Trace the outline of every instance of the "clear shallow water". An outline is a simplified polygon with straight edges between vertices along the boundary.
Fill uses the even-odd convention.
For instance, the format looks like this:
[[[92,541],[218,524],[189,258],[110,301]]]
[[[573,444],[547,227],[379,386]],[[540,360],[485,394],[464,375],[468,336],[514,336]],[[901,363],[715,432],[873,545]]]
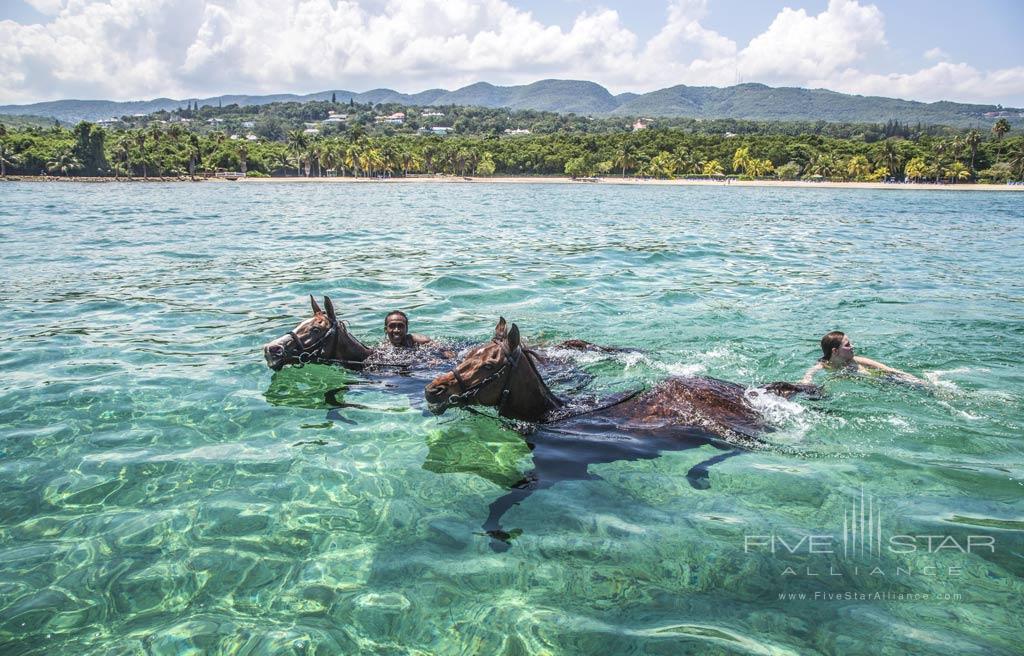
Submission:
[[[6,185],[0,186],[0,292],[4,345],[0,360],[0,652],[49,654],[314,653],[1018,653],[1024,569],[1023,403],[1024,301],[1022,202],[1015,194],[772,189],[498,185]],[[645,349],[641,355],[579,358],[597,393],[629,389],[674,374],[704,374],[753,384],[799,377],[814,360],[820,335],[837,327],[851,334],[859,352],[935,381],[928,391],[874,380],[824,376],[827,399],[765,405],[780,429],[769,437],[778,448],[732,458],[710,468],[710,490],[695,490],[684,479],[690,467],[721,452],[706,447],[590,467],[600,479],[564,482],[535,494],[505,515],[505,526],[522,530],[507,553],[493,553],[479,530],[489,505],[530,469],[530,453],[519,435],[488,419],[452,412],[439,419],[424,415],[414,379],[388,387],[345,371],[316,366],[271,373],[258,348],[308,315],[306,293],[329,294],[357,336],[382,339],[382,316],[395,306],[411,312],[414,330],[460,342],[486,340],[501,313],[534,342],[575,338]],[[994,548],[928,550],[922,538],[911,553],[843,553],[843,518],[863,492],[886,538],[896,535],[993,538]],[[830,536],[834,553],[809,552],[807,535]],[[330,399],[364,407],[332,409]]]

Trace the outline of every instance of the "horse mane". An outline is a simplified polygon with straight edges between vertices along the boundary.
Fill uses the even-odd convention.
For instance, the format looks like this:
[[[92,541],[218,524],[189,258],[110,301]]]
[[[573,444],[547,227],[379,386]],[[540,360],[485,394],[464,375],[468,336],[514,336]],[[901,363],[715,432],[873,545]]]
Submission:
[[[555,408],[565,405],[566,402],[553,393],[547,385],[540,373],[537,367],[537,362],[545,359],[535,350],[520,346],[522,353],[526,355],[526,360],[540,384],[542,393]]]

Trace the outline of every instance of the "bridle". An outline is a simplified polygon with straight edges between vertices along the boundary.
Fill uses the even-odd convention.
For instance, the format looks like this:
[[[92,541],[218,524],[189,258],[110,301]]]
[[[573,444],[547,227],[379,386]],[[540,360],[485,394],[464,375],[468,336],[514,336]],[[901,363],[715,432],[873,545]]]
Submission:
[[[324,353],[326,349],[327,341],[338,333],[340,323],[336,320],[331,320],[328,330],[318,339],[314,342],[308,345],[304,344],[297,334],[293,331],[290,331],[286,334],[294,341],[299,350],[298,358],[300,365],[316,362],[321,362],[325,360]]]
[[[487,377],[468,387],[462,377],[458,374],[457,367],[453,367],[450,372],[458,384],[460,390],[460,394],[452,394],[448,399],[448,404],[452,406],[467,406],[476,401],[481,391],[504,376],[497,406],[499,415],[510,394],[510,383],[515,369],[518,365],[523,353],[522,347],[518,346],[514,351],[510,352],[506,346],[494,340],[501,347],[505,358],[504,364]]]

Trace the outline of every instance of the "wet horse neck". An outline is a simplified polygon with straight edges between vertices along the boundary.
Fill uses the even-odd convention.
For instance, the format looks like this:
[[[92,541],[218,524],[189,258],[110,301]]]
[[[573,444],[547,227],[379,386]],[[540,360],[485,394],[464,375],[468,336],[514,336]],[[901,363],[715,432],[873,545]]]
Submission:
[[[355,362],[364,362],[370,355],[373,351],[363,344],[357,339],[346,329],[339,329],[336,334],[334,341],[331,359]]]
[[[508,386],[508,396],[501,408],[500,413],[504,417],[532,422],[541,422],[547,413],[562,406],[563,402],[554,395],[543,381],[527,354],[523,352],[520,364],[513,369],[513,374]]]

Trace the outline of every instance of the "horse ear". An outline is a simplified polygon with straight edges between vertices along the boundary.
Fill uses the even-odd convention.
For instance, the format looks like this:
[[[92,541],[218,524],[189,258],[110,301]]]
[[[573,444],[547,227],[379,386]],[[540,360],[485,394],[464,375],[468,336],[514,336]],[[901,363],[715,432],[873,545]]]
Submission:
[[[315,298],[310,294],[310,299],[312,311],[316,314],[321,314],[322,311]]]
[[[494,336],[494,340],[504,340],[507,335],[507,326],[506,321],[504,317],[499,317],[499,321],[495,327]]]
[[[332,322],[336,322],[337,320],[335,311],[332,300],[328,296],[324,295],[324,305],[328,319]]]
[[[507,342],[509,349],[513,351],[520,346],[520,333],[517,325],[513,323],[510,330],[508,331]]]

